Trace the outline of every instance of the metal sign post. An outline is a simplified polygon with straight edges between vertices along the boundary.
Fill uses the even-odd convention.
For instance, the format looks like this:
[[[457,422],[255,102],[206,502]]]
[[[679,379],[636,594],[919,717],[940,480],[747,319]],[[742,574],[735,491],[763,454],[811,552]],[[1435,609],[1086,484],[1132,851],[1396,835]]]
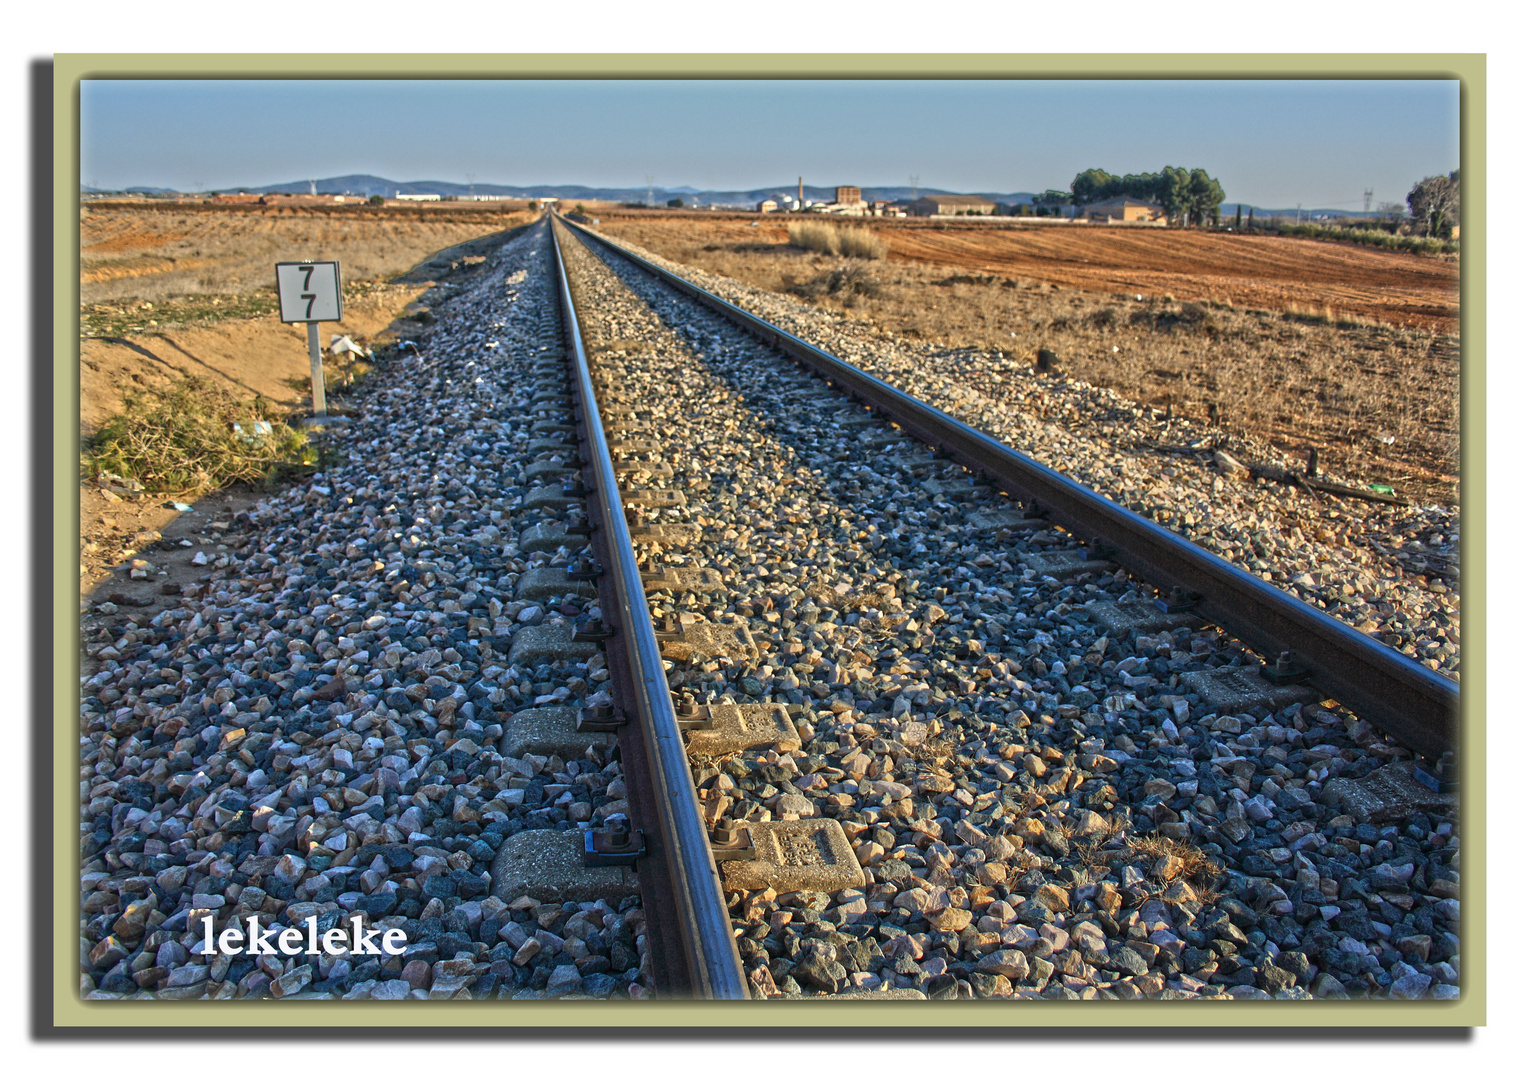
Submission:
[[[316,322],[307,322],[307,334],[310,359],[313,406],[313,414],[318,417],[326,416],[327,412],[322,354],[320,348],[319,335]]]
[[[287,323],[306,322],[311,368],[313,411],[317,418],[327,415],[323,366],[317,323],[321,321],[340,321],[342,317],[342,303],[339,262],[290,262],[275,264],[281,321]]]

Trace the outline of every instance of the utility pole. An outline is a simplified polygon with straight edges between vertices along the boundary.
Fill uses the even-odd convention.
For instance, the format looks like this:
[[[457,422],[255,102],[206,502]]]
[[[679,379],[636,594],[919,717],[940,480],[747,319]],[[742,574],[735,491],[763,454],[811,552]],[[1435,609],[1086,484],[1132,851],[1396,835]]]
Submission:
[[[468,196],[474,197],[474,184],[475,174],[471,173],[467,173],[468,189]]]
[[[1366,188],[1364,191],[1364,210],[1365,214],[1369,213],[1371,209],[1371,203],[1373,192],[1373,188]]]
[[[651,209],[654,205],[654,201],[653,190],[655,177],[649,173],[645,178],[647,189],[647,206]]]
[[[1296,225],[1300,225],[1302,206],[1303,204],[1297,203],[1296,214]]]
[[[798,184],[798,193],[797,208],[799,212],[805,210],[803,178],[799,175]]]

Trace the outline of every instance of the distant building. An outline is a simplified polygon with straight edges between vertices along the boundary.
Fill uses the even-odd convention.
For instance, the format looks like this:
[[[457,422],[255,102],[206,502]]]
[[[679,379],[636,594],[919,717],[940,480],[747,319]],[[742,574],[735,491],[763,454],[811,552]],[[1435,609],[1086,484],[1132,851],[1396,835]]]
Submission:
[[[511,196],[503,195],[491,195],[485,194],[481,195],[469,194],[464,195],[454,195],[449,197],[451,201],[491,202],[511,200]]]
[[[394,194],[396,199],[401,201],[422,202],[433,202],[442,200],[440,194],[404,194],[398,191]]]
[[[835,202],[839,204],[849,205],[861,202],[861,188],[857,186],[837,186]]]
[[[1164,223],[1164,218],[1159,208],[1140,200],[1129,198],[1118,198],[1089,205],[1085,208],[1087,220],[1094,222],[1139,222]]]
[[[759,203],[757,207],[759,213],[769,213],[778,211],[780,205],[776,199],[766,199]]]
[[[936,195],[922,197],[912,202],[907,209],[911,216],[950,216],[966,214],[994,214],[997,205],[993,200],[974,195]]]

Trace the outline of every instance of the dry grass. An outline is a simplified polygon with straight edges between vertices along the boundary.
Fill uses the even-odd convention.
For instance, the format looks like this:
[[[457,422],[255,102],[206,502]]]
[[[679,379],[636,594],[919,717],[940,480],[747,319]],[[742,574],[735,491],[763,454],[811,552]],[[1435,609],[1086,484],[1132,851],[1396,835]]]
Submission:
[[[435,253],[476,238],[508,229],[534,219],[529,211],[446,213],[383,212],[371,209],[258,211],[245,206],[205,210],[188,207],[89,203],[81,208],[81,300],[87,304],[132,299],[159,302],[178,296],[272,292],[274,262],[307,259],[340,261],[345,282],[376,281],[405,275]]]
[[[802,221],[788,225],[789,241],[792,246],[816,253],[881,261],[888,253],[889,245],[879,234],[871,230],[852,226],[838,226],[828,222]]]
[[[816,583],[807,587],[806,596],[821,607],[826,607],[839,612],[845,612],[879,607],[885,600],[890,599],[891,594],[886,596],[875,589],[850,590],[842,595],[826,585]]]
[[[725,222],[693,224],[615,219],[604,230],[673,260],[856,315],[887,335],[982,353],[966,378],[973,388],[992,397],[1010,398],[1016,386],[1030,392],[1032,363],[1041,348],[1056,352],[1069,376],[1099,385],[1160,412],[1213,422],[1223,430],[1260,438],[1303,460],[1315,448],[1326,470],[1388,484],[1416,498],[1458,503],[1460,337],[1418,327],[1396,326],[1305,304],[1273,311],[1235,307],[1223,293],[1208,301],[1086,292],[1022,278],[915,262],[858,265],[859,281],[850,276],[853,264],[798,249]]]
[[[943,734],[928,739],[910,750],[911,755],[917,764],[933,772],[940,772],[954,756],[958,737],[954,734]]]
[[[1131,836],[1125,834],[1122,848],[1104,848],[1100,843],[1076,843],[1071,846],[1071,858],[1080,864],[1070,868],[1075,885],[1090,883],[1105,875],[1112,861],[1137,864],[1150,880],[1160,880],[1153,872],[1156,864],[1164,857],[1170,857],[1175,863],[1173,880],[1184,881],[1204,905],[1214,902],[1219,896],[1217,888],[1226,873],[1223,866],[1189,842],[1174,840],[1163,835]]]
[[[1137,861],[1144,861],[1152,866],[1163,857],[1169,857],[1177,863],[1175,878],[1187,882],[1203,903],[1210,903],[1218,896],[1215,891],[1225,874],[1224,866],[1187,841],[1175,840],[1160,834],[1147,836],[1131,836],[1125,840],[1125,850],[1131,853]]]
[[[303,434],[288,427],[279,412],[261,398],[244,402],[206,380],[186,376],[164,386],[140,390],[128,396],[124,413],[111,419],[84,443],[81,455],[81,479],[116,478],[139,482],[145,491],[194,498],[231,484],[270,482],[314,467],[320,459]]]

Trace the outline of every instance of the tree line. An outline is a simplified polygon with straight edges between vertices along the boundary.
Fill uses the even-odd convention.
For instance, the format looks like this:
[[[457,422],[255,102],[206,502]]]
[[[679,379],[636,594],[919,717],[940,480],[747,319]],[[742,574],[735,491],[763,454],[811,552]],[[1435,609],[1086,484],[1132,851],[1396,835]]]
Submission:
[[[1123,197],[1138,199],[1160,206],[1168,221],[1196,224],[1218,224],[1225,193],[1218,180],[1201,168],[1189,170],[1168,165],[1159,173],[1128,174],[1120,177],[1099,169],[1088,169],[1076,175],[1068,192],[1048,191],[1034,201],[1043,206],[1067,203],[1082,206]]]

